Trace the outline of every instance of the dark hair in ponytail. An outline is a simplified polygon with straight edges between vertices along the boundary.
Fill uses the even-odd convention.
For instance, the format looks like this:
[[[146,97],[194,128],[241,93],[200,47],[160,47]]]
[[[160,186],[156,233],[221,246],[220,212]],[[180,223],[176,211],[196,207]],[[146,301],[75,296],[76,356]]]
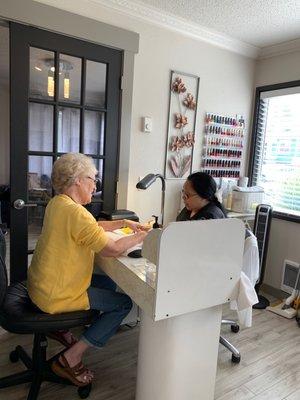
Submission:
[[[216,183],[212,176],[207,173],[203,172],[195,172],[188,176],[188,181],[190,181],[194,189],[199,196],[215,204],[224,214],[226,217],[226,212],[224,208],[215,195],[217,188]]]

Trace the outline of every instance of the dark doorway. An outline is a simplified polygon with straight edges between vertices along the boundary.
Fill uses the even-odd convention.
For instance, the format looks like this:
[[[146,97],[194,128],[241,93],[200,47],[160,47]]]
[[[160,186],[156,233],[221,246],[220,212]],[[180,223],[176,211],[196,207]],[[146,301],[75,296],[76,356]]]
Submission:
[[[94,160],[102,184],[91,205],[100,208],[113,209],[115,205],[118,159],[120,96],[120,85],[122,65],[122,52],[102,46],[15,23],[10,23],[10,50],[11,108],[10,112],[11,150],[10,168],[11,212],[11,282],[26,279],[28,263],[41,229],[45,207],[53,195],[50,178],[53,162],[62,154],[68,152],[81,152],[91,156]]]

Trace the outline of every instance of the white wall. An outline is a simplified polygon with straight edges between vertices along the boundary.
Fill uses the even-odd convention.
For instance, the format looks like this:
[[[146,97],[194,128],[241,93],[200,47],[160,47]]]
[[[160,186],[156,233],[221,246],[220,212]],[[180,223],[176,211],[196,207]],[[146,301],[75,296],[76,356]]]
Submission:
[[[63,2],[56,0],[39,0],[40,2],[58,7],[123,28],[137,32],[140,36],[140,45],[139,52],[135,59],[133,102],[132,127],[130,142],[130,157],[129,186],[127,208],[135,210],[142,220],[148,219],[153,213],[159,214],[160,209],[161,185],[158,181],[146,191],[139,191],[134,188],[139,178],[150,172],[164,174],[168,111],[170,70],[177,70],[200,76],[200,83],[198,113],[196,131],[196,142],[194,154],[193,169],[197,170],[200,166],[201,145],[203,140],[203,124],[205,112],[210,112],[233,115],[236,113],[244,115],[248,125],[251,108],[254,74],[254,61],[247,58],[199,41],[194,40],[155,25],[145,23],[85,0],[67,0]],[[173,180],[167,180],[165,222],[174,219],[178,210],[180,198],[179,194],[183,181]],[[150,116],[153,120],[153,131],[149,134],[142,133],[140,129],[142,116]]]
[[[266,268],[264,283],[265,283],[277,289],[280,289],[281,276],[284,258],[293,261],[300,262],[300,224],[276,219],[273,219],[271,229],[268,254]],[[287,54],[257,61],[255,82],[257,86],[261,86],[291,81],[296,80],[300,80],[300,51],[295,53]]]
[[[259,59],[256,66],[255,75],[255,86],[261,86],[279,83],[292,81],[300,79],[300,51],[292,53],[260,60]]]
[[[248,123],[251,108],[254,65],[253,61],[207,44],[184,37],[158,27],[141,24],[137,27],[140,34],[140,51],[136,57],[134,83],[133,113],[132,124],[130,175],[129,207],[133,207],[143,218],[148,218],[153,212],[158,213],[160,196],[158,183],[146,192],[138,192],[133,188],[139,177],[151,172],[164,173],[168,110],[170,69],[186,72],[200,76],[198,111],[196,130],[196,142],[194,151],[193,170],[200,169],[201,150],[203,139],[204,115],[208,111],[228,115],[240,114],[245,115]],[[166,221],[174,219],[177,211],[179,199],[179,194],[183,181],[168,180],[166,196]],[[153,132],[149,134],[140,133],[140,118],[146,115],[153,117]]]

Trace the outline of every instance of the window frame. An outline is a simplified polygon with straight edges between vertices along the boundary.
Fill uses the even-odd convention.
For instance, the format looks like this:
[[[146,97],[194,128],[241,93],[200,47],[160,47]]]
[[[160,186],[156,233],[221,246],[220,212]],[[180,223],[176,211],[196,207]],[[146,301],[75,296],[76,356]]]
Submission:
[[[275,84],[257,87],[255,93],[255,101],[253,117],[252,130],[249,159],[248,169],[248,173],[250,184],[252,186],[253,180],[254,171],[255,163],[254,164],[255,156],[255,151],[257,144],[257,137],[258,119],[259,113],[260,99],[261,93],[271,91],[290,88],[300,86],[300,80],[295,80],[297,81],[293,81]],[[280,212],[278,211],[273,211],[272,217],[275,218],[292,222],[300,223],[300,217],[293,214]]]

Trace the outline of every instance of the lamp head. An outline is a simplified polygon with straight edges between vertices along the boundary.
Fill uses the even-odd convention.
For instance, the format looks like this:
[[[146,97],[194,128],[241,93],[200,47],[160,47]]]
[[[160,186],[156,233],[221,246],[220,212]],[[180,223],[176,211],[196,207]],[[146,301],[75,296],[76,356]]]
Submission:
[[[148,188],[153,183],[154,183],[157,178],[157,175],[151,173],[147,175],[141,180],[136,184],[136,188],[144,190]]]

